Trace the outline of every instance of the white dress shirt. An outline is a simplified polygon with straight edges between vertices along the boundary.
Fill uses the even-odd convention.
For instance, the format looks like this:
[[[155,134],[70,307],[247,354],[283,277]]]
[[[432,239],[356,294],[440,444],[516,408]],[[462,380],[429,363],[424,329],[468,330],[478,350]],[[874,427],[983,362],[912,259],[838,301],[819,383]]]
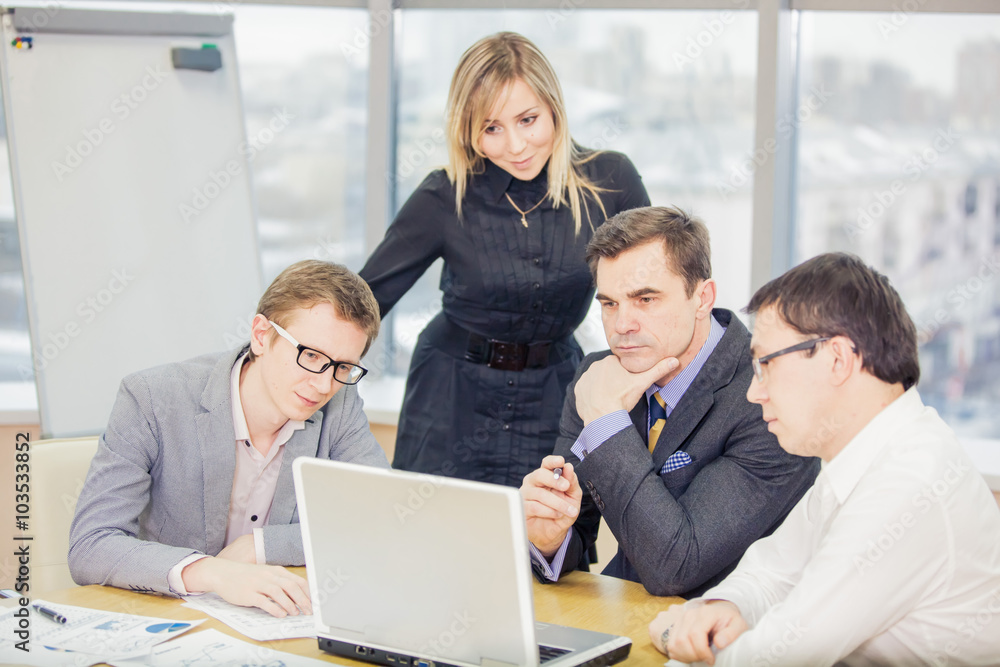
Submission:
[[[231,401],[235,438],[235,469],[224,545],[227,546],[244,534],[253,534],[256,562],[262,564],[267,563],[262,529],[269,517],[283,458],[285,446],[296,430],[305,429],[304,421],[289,420],[281,427],[266,455],[261,453],[252,445],[246,418],[240,396],[240,376],[249,353],[243,355],[236,361],[231,374]],[[207,556],[202,554],[193,554],[179,561],[168,573],[168,583],[175,592],[181,595],[189,594],[183,583],[182,572],[186,566]]]
[[[838,665],[1000,665],[1000,514],[995,499],[952,432],[932,408],[925,407],[913,387],[875,417],[831,462],[825,463],[815,483],[773,534],[752,544],[734,572],[702,598],[730,600],[738,606],[750,629],[716,656],[716,665],[727,667]]]

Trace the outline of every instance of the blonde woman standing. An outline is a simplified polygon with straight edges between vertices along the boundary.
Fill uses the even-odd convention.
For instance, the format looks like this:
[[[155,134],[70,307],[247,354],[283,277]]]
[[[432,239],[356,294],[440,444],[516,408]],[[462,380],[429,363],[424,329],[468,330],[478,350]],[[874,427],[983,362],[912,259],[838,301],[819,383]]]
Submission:
[[[447,113],[449,166],[430,173],[402,207],[384,238],[359,274],[370,284],[384,316],[438,257],[445,259],[441,282],[443,309],[420,334],[411,362],[400,419],[393,467],[515,486],[553,450],[567,385],[583,355],[572,334],[585,316],[593,296],[592,279],[583,255],[594,229],[619,211],[649,205],[649,198],[633,165],[624,155],[610,151],[594,152],[575,144],[569,134],[560,84],[549,62],[528,39],[506,31],[480,40],[464,53],[451,81]]]

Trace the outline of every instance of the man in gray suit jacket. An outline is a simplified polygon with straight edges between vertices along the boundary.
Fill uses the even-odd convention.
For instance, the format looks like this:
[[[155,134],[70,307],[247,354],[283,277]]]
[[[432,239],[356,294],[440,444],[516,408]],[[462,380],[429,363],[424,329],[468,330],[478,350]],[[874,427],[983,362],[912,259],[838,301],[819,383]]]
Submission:
[[[366,283],[342,266],[311,260],[294,264],[279,275],[261,298],[252,326],[250,344],[241,350],[203,356],[133,374],[124,379],[79,500],[70,535],[69,567],[75,581],[82,585],[95,583],[174,595],[213,591],[234,604],[259,607],[276,616],[312,611],[305,580],[277,566],[305,564],[291,471],[295,457],[310,456],[388,467],[386,457],[370,432],[355,385],[366,372],[359,364],[379,330],[379,310]]]
[[[544,458],[541,468],[526,476],[522,489],[536,575],[553,582],[565,572],[588,568],[588,553],[596,538],[601,514],[617,538],[620,549],[603,573],[640,582],[654,595],[695,595],[725,577],[752,542],[775,529],[810,485],[818,471],[818,461],[793,457],[782,450],[761,419],[761,408],[745,400],[752,373],[748,331],[730,310],[713,309],[717,289],[711,275],[709,233],[702,222],[675,208],[649,207],[622,212],[600,227],[588,247],[588,260],[595,277],[609,351],[588,355],[569,388],[554,455]]]

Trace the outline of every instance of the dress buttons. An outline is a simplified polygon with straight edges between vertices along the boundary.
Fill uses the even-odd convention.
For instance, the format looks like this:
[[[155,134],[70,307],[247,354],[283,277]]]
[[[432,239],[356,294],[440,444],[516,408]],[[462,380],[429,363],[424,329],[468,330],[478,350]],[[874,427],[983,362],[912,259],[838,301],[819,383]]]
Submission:
[[[503,426],[503,430],[505,431],[509,431],[511,427],[510,424],[504,424]]]
[[[537,266],[540,265],[540,258],[537,257],[533,259],[533,263]]]
[[[258,518],[259,517],[255,514],[251,516],[251,520],[252,522],[256,522]]]
[[[512,410],[513,406],[512,403],[507,403],[506,405],[506,409],[508,410]]]
[[[510,386],[514,386],[514,380],[511,379],[507,381],[507,385]]]
[[[539,290],[541,286],[540,283],[536,282],[531,286],[536,290]]]
[[[537,303],[533,303],[531,307],[532,307],[533,310],[538,310],[540,307],[540,303],[536,302]]]

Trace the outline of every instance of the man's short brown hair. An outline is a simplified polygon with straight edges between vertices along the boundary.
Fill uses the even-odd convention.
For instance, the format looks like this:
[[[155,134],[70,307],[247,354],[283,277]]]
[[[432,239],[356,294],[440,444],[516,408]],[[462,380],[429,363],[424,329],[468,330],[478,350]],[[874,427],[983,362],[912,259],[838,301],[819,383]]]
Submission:
[[[806,261],[766,284],[755,293],[745,310],[749,314],[756,314],[767,307],[774,307],[777,313],[789,326],[806,335],[829,336],[841,335],[851,339],[862,357],[862,368],[881,380],[890,384],[901,383],[906,390],[918,383],[920,374],[916,329],[899,295],[886,277],[854,255],[843,253],[827,253]]]
[[[684,279],[688,298],[693,295],[699,281],[711,279],[711,253],[709,233],[704,223],[699,219],[676,207],[642,207],[621,212],[609,219],[597,229],[587,248],[586,259],[596,281],[598,261],[602,258],[614,259],[624,252],[644,244],[658,240],[663,243],[667,259],[675,272]]]
[[[367,352],[373,340],[377,337],[380,325],[379,307],[371,290],[365,281],[342,265],[318,260],[303,260],[288,267],[279,274],[263,294],[257,306],[257,312],[281,326],[286,326],[288,314],[297,309],[308,309],[320,303],[330,303],[334,308],[338,317],[354,324],[368,337],[362,356]],[[250,360],[254,360],[255,356],[251,349]],[[275,332],[268,332],[273,338]]]

